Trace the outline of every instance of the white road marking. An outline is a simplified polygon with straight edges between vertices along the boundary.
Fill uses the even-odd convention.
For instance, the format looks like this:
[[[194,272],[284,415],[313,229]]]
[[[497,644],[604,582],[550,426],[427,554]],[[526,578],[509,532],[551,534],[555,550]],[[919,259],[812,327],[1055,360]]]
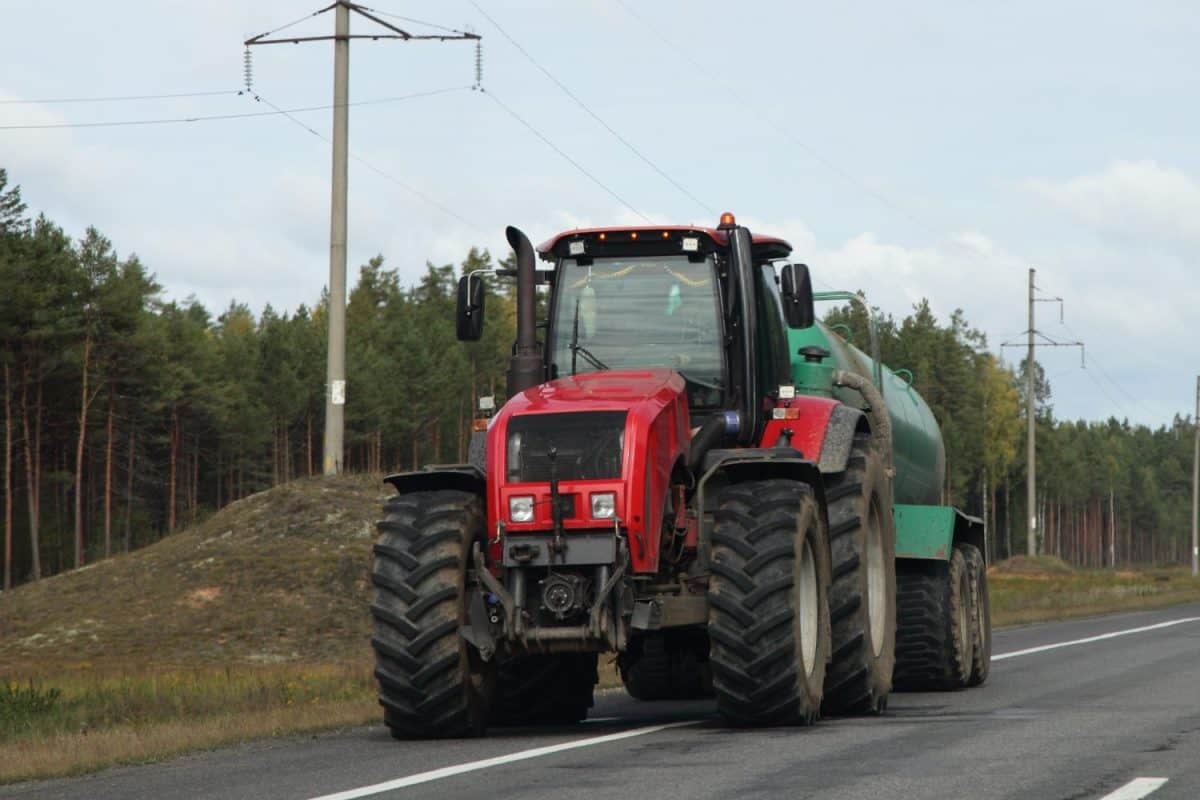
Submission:
[[[606,717],[600,717],[588,718],[582,721],[584,723],[598,723],[616,721],[620,719],[619,717],[608,716]]]
[[[554,754],[574,749],[599,745],[654,733],[674,728],[697,724],[699,719],[644,727],[611,734],[575,740],[558,744],[535,748],[495,757],[441,768],[375,784],[313,798],[310,800],[352,800],[493,767]]]
[[[669,729],[697,724],[699,719],[645,727],[520,751],[506,755],[441,768],[371,785],[315,797],[309,800],[352,800],[502,765],[541,757],[580,748],[593,746],[654,733]],[[993,662],[1055,649],[1079,645],[1192,622],[1200,622],[1200,617],[1188,617],[1171,621],[1074,640],[1039,646],[992,656]],[[1166,778],[1138,778],[1099,800],[1138,800],[1147,796],[1167,782]],[[586,720],[590,722],[613,721],[617,717],[603,717]]]
[[[1139,777],[1111,793],[1104,796],[1099,800],[1139,800],[1151,794],[1169,781],[1165,778]]]
[[[1039,646],[1001,654],[993,655],[991,661],[997,661],[1067,647],[1079,645],[1164,628],[1182,624],[1200,621],[1200,617],[1188,617],[1151,625],[1118,631],[1080,639]]]

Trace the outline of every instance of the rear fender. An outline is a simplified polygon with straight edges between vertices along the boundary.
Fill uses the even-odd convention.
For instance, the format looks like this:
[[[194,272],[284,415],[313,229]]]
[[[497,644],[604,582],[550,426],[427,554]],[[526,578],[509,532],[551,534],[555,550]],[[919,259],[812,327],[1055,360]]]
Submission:
[[[792,419],[771,419],[767,421],[760,442],[761,448],[775,448],[780,442],[780,436],[790,430],[790,445],[805,460],[815,463],[821,473],[837,473],[845,470],[856,433],[870,431],[866,416],[861,410],[828,398],[812,396],[800,396],[791,401],[790,408],[799,410],[799,417]]]
[[[773,448],[720,449],[709,451],[704,460],[703,475],[698,483],[695,500],[700,518],[700,529],[698,547],[698,559],[704,568],[708,567],[711,555],[712,513],[715,509],[716,495],[721,488],[730,484],[748,480],[787,479],[807,484],[814,490],[824,527],[828,528],[826,505],[820,471],[817,465],[805,459],[794,448]],[[825,547],[821,557],[825,569],[829,569],[828,551]]]

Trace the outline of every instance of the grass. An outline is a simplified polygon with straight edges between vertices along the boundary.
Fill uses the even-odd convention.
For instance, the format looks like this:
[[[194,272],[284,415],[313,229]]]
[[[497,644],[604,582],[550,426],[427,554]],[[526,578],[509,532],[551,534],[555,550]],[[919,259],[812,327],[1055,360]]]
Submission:
[[[236,502],[201,523],[142,550],[0,594],[0,783],[90,772],[112,764],[158,760],[189,751],[255,739],[380,721],[371,669],[368,571],[380,499],[390,492],[371,475],[297,481]],[[1179,568],[1137,572],[1081,571],[1055,559],[1016,559],[994,565],[989,571],[994,623],[1008,625],[1200,600],[1200,584]],[[601,657],[600,687],[621,686],[611,656]]]
[[[222,671],[167,672],[133,676],[61,676],[43,681],[9,682],[0,691],[0,783],[89,772],[111,764],[145,762],[195,750],[262,737],[359,724],[374,720],[378,715],[369,669],[350,665],[313,668],[282,667],[233,668]]]
[[[1077,570],[1057,559],[1042,557],[1036,560],[1021,558],[999,563],[989,569],[989,588],[994,626],[1005,626],[1089,616],[1116,612],[1158,608],[1200,600],[1200,580],[1192,577],[1189,570],[1181,567],[1167,567],[1137,570]]]

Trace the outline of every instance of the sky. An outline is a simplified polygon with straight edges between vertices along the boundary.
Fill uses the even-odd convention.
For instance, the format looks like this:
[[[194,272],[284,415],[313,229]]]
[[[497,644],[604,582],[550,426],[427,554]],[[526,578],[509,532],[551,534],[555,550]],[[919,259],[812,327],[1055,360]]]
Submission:
[[[515,223],[536,241],[582,225],[711,224],[727,209],[754,230],[788,238],[820,289],[864,290],[870,302],[900,320],[924,297],[942,320],[958,309],[1010,363],[1024,352],[1001,344],[1025,341],[1028,269],[1035,268],[1040,297],[1064,299],[1037,305],[1037,329],[1053,340],[1086,342],[1084,367],[1077,347],[1040,350],[1058,418],[1099,420],[1111,417],[1157,426],[1192,412],[1200,363],[1200,147],[1200,47],[1200,16],[1189,2],[840,3],[583,0],[574,3],[496,0],[370,0],[370,9],[482,34],[482,91],[475,90],[475,47],[469,42],[355,40],[351,51],[349,219],[349,274],[378,253],[411,284],[429,263],[461,262],[472,245],[505,255],[504,226]],[[136,253],[173,299],[193,295],[216,313],[234,301],[286,311],[316,300],[328,280],[331,111],[129,126],[17,129],[8,126],[174,119],[327,106],[332,102],[332,43],[282,44],[254,48],[252,91],[243,92],[243,40],[316,12],[324,0],[43,2],[4,0],[5,42],[0,51],[0,161],[34,213],[43,212],[76,237],[93,224],[125,255]],[[333,12],[304,19],[281,36],[331,34]],[[53,102],[49,100],[206,92],[222,94],[132,101]],[[353,17],[352,33],[379,31],[369,20]],[[415,33],[435,33],[430,26],[385,18]]]

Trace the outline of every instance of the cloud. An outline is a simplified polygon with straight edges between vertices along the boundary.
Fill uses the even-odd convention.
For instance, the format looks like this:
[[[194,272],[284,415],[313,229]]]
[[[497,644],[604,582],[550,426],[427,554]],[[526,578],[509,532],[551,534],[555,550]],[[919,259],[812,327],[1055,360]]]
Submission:
[[[1154,237],[1192,244],[1200,243],[1200,184],[1181,170],[1161,165],[1154,160],[1117,161],[1101,172],[1058,182],[1042,179],[1031,179],[1023,182],[1022,187],[1039,199],[1069,214],[1100,233],[1139,237]]]

